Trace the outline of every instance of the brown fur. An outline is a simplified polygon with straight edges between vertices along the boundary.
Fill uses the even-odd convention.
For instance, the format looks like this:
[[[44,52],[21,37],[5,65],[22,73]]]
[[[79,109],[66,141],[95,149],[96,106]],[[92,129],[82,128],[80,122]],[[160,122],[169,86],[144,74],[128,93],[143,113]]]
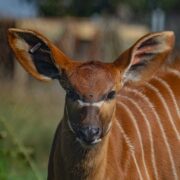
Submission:
[[[74,101],[67,96],[66,97],[64,116],[56,131],[49,159],[48,180],[117,180],[115,179],[135,180],[140,178],[132,153],[133,151],[138,163],[139,169],[143,179],[148,179],[143,162],[141,145],[138,139],[138,135],[133,125],[131,115],[128,110],[129,109],[136,121],[141,134],[145,160],[148,169],[149,179],[156,179],[155,173],[153,167],[151,153],[151,145],[148,134],[148,130],[141,110],[144,112],[152,128],[152,136],[154,140],[154,148],[156,159],[158,175],[158,179],[173,179],[173,171],[164,142],[156,117],[152,108],[143,97],[145,96],[154,106],[159,116],[165,130],[169,144],[172,149],[173,157],[178,176],[180,177],[180,165],[179,142],[176,138],[174,131],[168,118],[166,110],[159,99],[158,95],[148,88],[147,82],[158,88],[166,102],[172,115],[173,121],[179,131],[180,126],[179,117],[175,109],[176,108],[167,89],[154,78],[156,73],[162,79],[167,81],[171,89],[175,96],[179,109],[180,105],[180,79],[165,68],[157,73],[157,72],[167,58],[173,46],[174,40],[173,32],[160,32],[146,35],[134,44],[131,48],[126,51],[113,63],[104,63],[95,61],[87,62],[78,62],[72,61],[64,55],[49,41],[38,33],[37,36],[47,44],[50,49],[56,65],[61,73],[60,82],[67,92],[72,91],[76,92],[81,100],[86,103],[96,103],[102,100],[105,101],[100,108],[92,106],[87,106],[81,107],[78,101]],[[95,145],[89,147],[85,147],[77,141],[76,136],[69,127],[68,121],[75,127],[81,128],[86,124],[90,124],[97,125],[102,128],[101,142]],[[26,49],[19,50],[15,43],[19,37],[15,34],[20,31],[14,29],[9,31],[9,41],[12,48],[20,62],[28,72],[38,79],[43,80],[42,75],[32,64],[33,60],[29,59],[31,64],[29,64]],[[123,128],[125,134],[129,137],[134,149],[131,149],[123,133],[117,123]],[[113,90],[116,92],[118,97],[108,100],[106,95]],[[141,97],[132,90],[143,93]],[[108,126],[112,123],[110,130],[108,132]],[[36,36],[36,32],[28,30]],[[168,65],[168,67],[177,67],[174,65]],[[140,109],[133,104],[137,103]],[[25,29],[20,32],[28,32]],[[175,62],[179,63],[179,59]],[[133,103],[128,99],[132,99]]]

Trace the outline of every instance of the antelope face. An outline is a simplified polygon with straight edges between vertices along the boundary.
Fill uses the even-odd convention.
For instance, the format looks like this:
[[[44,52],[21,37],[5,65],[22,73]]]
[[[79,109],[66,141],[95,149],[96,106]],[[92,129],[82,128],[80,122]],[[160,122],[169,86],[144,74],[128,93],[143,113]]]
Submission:
[[[141,83],[148,80],[157,71],[168,55],[172,48],[174,43],[174,36],[173,32],[166,31],[164,32],[151,33],[141,38],[131,47],[122,54],[118,59],[113,62],[108,64],[94,61],[92,62],[81,62],[73,61],[62,53],[55,45],[42,35],[35,31],[20,29],[9,29],[8,35],[9,43],[19,62],[24,68],[27,71],[38,80],[47,81],[54,79],[58,79],[66,91],[65,116],[66,116],[68,126],[74,134],[76,138],[81,144],[90,145],[100,142],[109,131],[113,122],[113,118],[115,113],[116,104],[115,97],[120,88],[127,83]]]
[[[103,137],[107,134],[111,127],[114,114],[115,110],[115,102],[116,95],[119,89],[119,83],[120,85],[119,76],[119,72],[113,66],[109,64],[105,64],[98,62],[88,62],[79,64],[71,73],[70,77],[68,78],[69,82],[69,88],[66,90],[67,92],[65,108],[65,112],[67,116],[68,125],[71,130],[75,135],[77,139],[81,144],[90,145],[95,144],[101,141]]]

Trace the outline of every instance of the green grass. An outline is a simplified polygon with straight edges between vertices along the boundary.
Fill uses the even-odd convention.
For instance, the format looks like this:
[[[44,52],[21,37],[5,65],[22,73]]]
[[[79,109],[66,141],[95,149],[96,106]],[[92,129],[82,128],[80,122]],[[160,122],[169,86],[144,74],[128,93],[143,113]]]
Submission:
[[[28,85],[22,92],[12,86],[7,84],[0,84],[0,180],[25,180],[23,179],[30,180],[38,179],[36,180],[46,179],[47,171],[48,159],[53,136],[57,125],[59,121],[62,116],[64,103],[64,93],[59,85],[55,83],[54,84],[50,83],[41,83],[33,82]]]

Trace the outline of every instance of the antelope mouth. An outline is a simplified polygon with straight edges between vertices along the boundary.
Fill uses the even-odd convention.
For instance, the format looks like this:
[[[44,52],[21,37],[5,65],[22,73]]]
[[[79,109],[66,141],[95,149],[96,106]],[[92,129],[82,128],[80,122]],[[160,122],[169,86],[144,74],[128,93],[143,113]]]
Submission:
[[[101,136],[102,133],[101,132],[103,131],[99,130],[101,128],[97,128],[98,130],[95,129],[95,130],[91,128],[87,128],[89,129],[84,131],[84,128],[81,129],[76,132],[76,140],[83,146],[92,146],[97,144],[101,142],[102,141]]]
[[[76,131],[72,126],[69,120],[68,119],[67,123],[72,133],[76,136],[76,140],[83,146],[85,147],[89,147],[97,144],[101,142],[102,140],[101,136],[100,135],[93,139],[85,139],[81,137],[80,138],[80,134],[76,132]]]
[[[101,142],[103,140],[100,138],[95,139],[92,141],[87,141],[83,140],[78,137],[76,139],[82,146],[87,148],[90,147],[91,147]]]

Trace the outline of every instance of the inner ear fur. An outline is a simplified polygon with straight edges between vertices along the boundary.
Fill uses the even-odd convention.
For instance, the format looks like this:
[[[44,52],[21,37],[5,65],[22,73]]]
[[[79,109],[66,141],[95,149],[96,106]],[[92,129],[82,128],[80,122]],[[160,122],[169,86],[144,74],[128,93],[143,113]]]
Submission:
[[[159,68],[167,58],[167,57],[171,51],[174,46],[174,33],[170,31],[165,31],[163,32],[151,33],[146,35],[140,39],[130,48],[123,53],[114,63],[115,66],[120,70],[123,75],[123,81],[127,82],[129,81],[133,81],[138,82],[145,81],[152,77],[152,76]]]

